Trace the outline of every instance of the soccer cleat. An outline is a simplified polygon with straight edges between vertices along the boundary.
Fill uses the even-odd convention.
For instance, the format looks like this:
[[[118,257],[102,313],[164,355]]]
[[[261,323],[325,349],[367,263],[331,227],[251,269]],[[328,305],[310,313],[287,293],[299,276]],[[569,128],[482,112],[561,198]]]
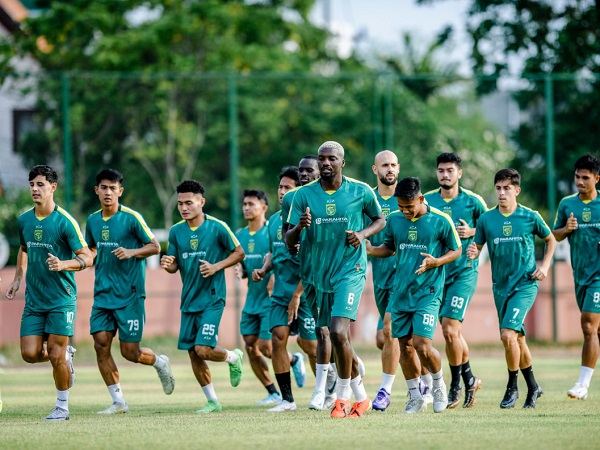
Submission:
[[[372,404],[372,408],[377,411],[385,411],[391,402],[390,395],[383,387],[378,392],[376,397]]]
[[[356,356],[358,363],[358,370],[359,374],[361,377],[362,379],[365,375],[366,371],[365,365],[363,361],[360,357]]]
[[[66,349],[66,356],[65,354],[66,359],[70,372],[71,375],[69,387],[71,388],[73,386],[76,379],[76,374],[73,363],[73,359],[76,352],[76,349],[70,345],[68,345]]]
[[[444,411],[447,407],[448,403],[448,399],[446,391],[446,385],[442,383],[439,387],[435,387],[432,392],[433,400],[433,407],[434,413],[439,413]]]
[[[519,394],[518,389],[514,388],[507,388],[503,399],[500,404],[500,408],[505,409],[513,408],[519,396]]]
[[[323,408],[324,410],[328,410],[333,408],[337,399],[337,393],[335,392],[331,392],[333,393],[328,393],[325,397],[325,402],[324,400]]]
[[[222,406],[220,402],[212,400],[208,400],[207,404],[203,407],[200,409],[196,411],[196,413],[203,414],[207,414],[215,412],[221,412],[222,410]]]
[[[423,396],[424,402],[424,409],[426,409],[427,405],[432,404],[433,402],[433,397],[430,389],[428,385],[421,379],[420,378],[419,383],[419,385],[422,398]],[[406,394],[410,397],[410,392]]]
[[[580,383],[577,382],[571,389],[567,391],[567,394],[569,398],[577,399],[579,400],[583,400],[587,399],[588,395],[588,388],[584,385]]]
[[[268,409],[267,412],[273,412],[275,413],[280,412],[290,412],[297,411],[297,407],[295,403],[296,402],[289,402],[283,399],[280,403],[272,408]]]
[[[282,397],[280,393],[275,392],[270,394],[266,397],[263,399],[256,402],[257,405],[271,405],[280,403],[282,401]]]
[[[306,379],[306,370],[304,360],[304,354],[298,352],[293,355],[297,357],[296,363],[292,366],[292,370],[298,387],[301,388],[304,386]]]
[[[538,385],[533,389],[528,389],[526,400],[523,407],[524,409],[535,408],[537,399],[542,396],[543,392],[542,388]]]
[[[462,386],[459,384],[455,386],[455,385],[451,384],[448,394],[448,404],[447,408],[450,409],[457,407],[460,402],[460,400],[462,392]]]
[[[331,418],[346,418],[348,414],[347,413],[347,405],[348,407],[347,400],[345,400],[337,399],[331,412],[330,415]]]
[[[426,404],[423,398],[410,398],[406,405],[404,413],[409,414],[414,414],[425,410],[426,408]]]
[[[319,390],[315,390],[313,393],[311,400],[308,405],[309,409],[314,410],[322,410],[324,409],[325,399],[325,394],[324,392]]]
[[[69,420],[69,411],[65,409],[55,406],[51,413],[43,420],[48,421],[53,421],[51,422]]]
[[[116,402],[113,402],[109,407],[104,410],[98,412],[97,414],[100,415],[104,415],[125,414],[129,412],[128,404],[124,404]]]
[[[475,405],[476,401],[475,400],[475,395],[477,391],[481,388],[482,383],[480,378],[474,376],[474,381],[471,387],[467,387],[465,394],[465,399],[463,404],[463,408],[469,408]]]
[[[233,387],[237,387],[240,383],[243,375],[243,352],[239,349],[235,349],[232,351],[238,355],[238,359],[233,363],[229,365],[230,378],[230,382]]]
[[[348,417],[353,418],[359,418],[363,416],[368,410],[372,409],[372,403],[369,398],[367,398],[361,402],[355,402],[352,407]]]
[[[165,355],[161,355],[157,356],[165,361],[166,365],[163,369],[157,369],[157,373],[162,385],[163,390],[166,395],[170,395],[173,391],[175,386],[175,380],[169,362],[169,358]]]

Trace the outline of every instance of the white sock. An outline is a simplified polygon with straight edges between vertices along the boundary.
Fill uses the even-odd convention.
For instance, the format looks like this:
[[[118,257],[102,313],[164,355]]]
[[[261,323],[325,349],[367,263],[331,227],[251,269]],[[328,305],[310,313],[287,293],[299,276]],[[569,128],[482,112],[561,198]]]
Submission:
[[[156,355],[155,356],[155,362],[153,365],[153,367],[157,370],[161,370],[166,368],[166,361],[161,358],[160,356]]]
[[[443,378],[443,372],[441,368],[440,371],[436,373],[429,375],[433,377],[432,378],[433,387],[440,387],[445,386],[445,384]]]
[[[594,372],[594,368],[587,367],[585,366],[581,366],[580,377],[579,375],[578,383],[582,384],[583,385],[587,388],[588,388],[592,378]]]
[[[227,350],[224,350],[227,352],[227,356],[225,362],[229,363],[227,364],[232,364],[236,362],[239,358],[239,357],[235,352]]]
[[[392,392],[392,388],[394,380],[396,375],[389,374],[383,373],[382,376],[382,382],[380,388],[381,389],[385,389],[385,391],[389,394],[393,393]]]
[[[349,379],[342,379],[338,377],[337,384],[338,382],[338,399],[343,400],[349,400],[352,392],[352,390],[350,386],[351,380]]]
[[[432,375],[431,373],[428,373],[420,376],[423,381],[430,389],[431,390],[433,386],[433,382]]]
[[[214,387],[212,383],[210,383],[205,386],[202,386],[202,389],[206,397],[209,402],[211,400],[217,402],[218,402],[218,399],[215,392]]]
[[[121,389],[120,387],[120,383],[118,383],[113,385],[107,386],[107,388],[112,398],[113,402],[119,403],[124,405],[126,403]]]
[[[419,384],[419,379],[418,377],[414,379],[406,380],[411,400],[412,399],[421,399],[423,398],[421,392]]]
[[[331,363],[330,364],[330,365],[335,372],[336,376],[338,375],[337,367],[335,362]]]
[[[355,396],[356,402],[361,402],[367,399],[366,391],[360,375],[350,381],[350,385],[351,389]]]
[[[66,410],[69,411],[68,400],[70,392],[70,390],[61,391],[57,389],[57,397],[56,406]]]
[[[316,363],[316,379],[315,392],[320,391],[324,392],[326,387],[327,375],[330,365],[331,364],[320,364]]]

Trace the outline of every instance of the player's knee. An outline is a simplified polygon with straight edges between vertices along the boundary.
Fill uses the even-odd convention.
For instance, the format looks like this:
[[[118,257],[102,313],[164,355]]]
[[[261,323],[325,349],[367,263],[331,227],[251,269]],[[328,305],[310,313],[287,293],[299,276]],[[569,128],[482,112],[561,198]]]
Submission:
[[[316,333],[317,339],[320,342],[325,342],[330,339],[329,329],[326,327],[320,327],[316,329]]]
[[[265,341],[261,343],[260,343],[258,348],[260,353],[267,358],[271,358],[272,350],[272,346],[270,341]]]
[[[110,345],[107,345],[104,341],[94,340],[94,349],[97,355],[101,357],[105,357],[109,355],[110,353]]]
[[[330,338],[333,344],[338,345],[336,346],[346,345],[348,342],[348,338],[347,334],[345,330],[337,329],[332,329],[330,332]]]
[[[141,353],[138,349],[126,347],[121,349],[121,355],[127,360],[131,362],[137,363],[139,360]]]
[[[518,346],[518,335],[512,330],[502,330],[501,335],[501,340],[505,347],[508,346],[517,344]]]
[[[379,350],[383,350],[384,344],[384,339],[382,334],[378,333],[376,337],[376,345]]]
[[[22,349],[21,352],[22,359],[26,362],[32,364],[38,362],[39,352],[34,352],[28,349]]]
[[[453,327],[447,326],[448,327],[443,327],[443,335],[446,342],[451,343],[457,342],[459,339],[459,333],[458,329]]]
[[[586,338],[591,338],[596,336],[599,334],[599,330],[598,326],[590,321],[588,321],[582,320],[581,325],[582,330],[583,334]]]
[[[206,346],[196,345],[194,349],[195,352],[198,357],[203,360],[209,360],[213,349],[210,347]]]

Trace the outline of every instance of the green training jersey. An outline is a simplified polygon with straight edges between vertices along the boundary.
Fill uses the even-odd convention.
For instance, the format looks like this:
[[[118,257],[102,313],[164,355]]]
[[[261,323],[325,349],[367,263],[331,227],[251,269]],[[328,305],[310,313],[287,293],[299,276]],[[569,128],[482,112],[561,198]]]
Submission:
[[[319,179],[304,186],[296,192],[290,213],[289,223],[294,226],[298,223],[300,217],[309,206],[312,219],[311,225],[305,229],[307,246],[312,266],[315,287],[322,292],[334,292],[337,283],[363,277],[366,273],[366,252],[364,243],[356,248],[347,243],[347,230],[360,231],[365,228],[365,216],[372,220],[381,214],[381,208],[372,189],[364,183],[344,176],[340,188],[332,192],[323,191]]]
[[[371,258],[373,275],[373,282],[374,286],[380,289],[389,289],[393,287],[396,264],[396,258],[392,257],[388,258]],[[395,196],[385,197],[381,196],[375,187],[374,192],[384,215],[387,221],[392,212],[398,211],[398,204]],[[368,238],[373,246],[379,246],[384,242],[385,234],[385,229]]]
[[[54,211],[48,216],[42,219],[36,217],[34,207],[18,217],[18,226],[20,243],[27,255],[26,284],[25,298],[28,307],[38,311],[48,311],[57,307],[74,304],[76,300],[76,286],[73,271],[50,271],[46,262],[49,253],[57,257],[61,260],[70,260],[74,258],[74,252],[87,246],[77,222],[61,207],[55,206]]]
[[[471,228],[475,228],[480,216],[487,211],[487,206],[483,198],[471,191],[463,188],[459,188],[459,195],[455,198],[447,201],[441,197],[441,188],[428,192],[424,196],[430,206],[434,207],[451,217],[455,227],[462,225],[459,219],[464,220]],[[461,239],[462,247],[462,254],[458,259],[448,264],[446,268],[446,283],[450,283],[462,271],[466,268],[478,269],[478,260],[472,260],[468,258],[466,254],[468,246],[473,242],[473,237]]]
[[[310,255],[310,248],[306,241],[306,233],[301,233],[300,240],[300,247],[298,255],[300,263],[300,275],[303,283],[308,284],[314,284],[311,260]],[[297,188],[286,193],[282,200],[282,205],[281,216],[285,224],[288,223],[290,210],[295,194],[299,188]]]
[[[427,204],[427,213],[415,220],[409,220],[399,211],[391,213],[385,230],[384,244],[395,251],[396,266],[398,270],[393,289],[394,310],[409,310],[415,307],[420,299],[437,293],[441,296],[445,281],[445,265],[430,269],[419,275],[415,273],[422,264],[424,257],[421,253],[427,253],[437,258],[445,254],[449,251],[458,249],[461,245],[458,235],[451,219],[445,214]]]
[[[204,278],[200,272],[200,259],[213,264],[225,259],[239,245],[239,242],[227,224],[205,213],[205,221],[198,228],[191,228],[185,220],[172,226],[169,233],[169,242],[167,255],[175,256],[183,284],[181,296],[181,311],[188,313],[201,312],[218,301],[226,299],[226,287],[224,271],[220,270],[210,277]]]
[[[268,227],[267,223],[256,232],[252,232],[246,227],[238,232],[236,236],[245,252],[245,257],[242,263],[247,274],[248,288],[245,304],[243,310],[249,314],[259,314],[269,307],[270,303],[267,287],[270,278],[266,276],[263,280],[256,282],[252,280],[252,272],[256,269],[260,269],[263,265],[265,256],[270,250]]]
[[[536,269],[536,264],[534,242],[534,234],[544,239],[552,232],[537,211],[532,210],[519,204],[514,212],[508,216],[499,212],[498,205],[482,215],[478,221],[474,242],[478,245],[487,244],[490,259],[492,266],[493,292],[506,298],[522,287],[538,283],[530,277]]]
[[[577,229],[567,235],[570,249],[571,262],[575,284],[582,286],[587,286],[600,280],[600,196],[589,202],[580,201],[578,194],[564,197],[559,204],[554,224],[554,229],[563,228],[572,212],[577,221],[578,225]]]
[[[283,300],[290,300],[300,281],[300,261],[297,255],[292,256],[288,251],[282,235],[282,227],[283,223],[282,219],[281,210],[269,218],[269,233],[271,257],[275,279],[272,296]]]
[[[120,247],[127,249],[138,249],[151,242],[154,236],[141,215],[137,212],[120,204],[117,213],[109,218],[103,218],[101,210],[90,215],[87,220],[86,229],[86,240],[90,248],[97,248],[97,255],[95,261],[94,303],[97,307],[113,309],[121,308],[130,305],[140,297],[145,297],[145,277],[146,259],[133,257],[125,260],[120,260],[111,252]]]

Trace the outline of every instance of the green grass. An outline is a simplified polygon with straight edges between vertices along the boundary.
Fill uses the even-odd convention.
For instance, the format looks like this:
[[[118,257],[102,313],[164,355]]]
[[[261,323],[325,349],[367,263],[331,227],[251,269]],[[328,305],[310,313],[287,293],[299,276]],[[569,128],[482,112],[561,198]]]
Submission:
[[[111,403],[110,397],[95,366],[93,351],[90,344],[79,345],[76,357],[77,380],[70,397],[71,420],[63,423],[46,423],[41,420],[54,406],[55,396],[50,366],[46,364],[31,366],[17,360],[15,349],[2,349],[10,364],[0,378],[4,408],[0,418],[0,448],[68,449],[193,448],[388,448],[495,448],[537,449],[598,448],[598,419],[600,408],[600,384],[596,377],[592,382],[590,398],[586,401],[567,400],[565,392],[576,379],[580,362],[576,351],[532,349],[536,378],[545,391],[535,410],[522,410],[526,388],[520,376],[521,397],[515,410],[500,410],[498,406],[506,384],[506,370],[502,352],[486,349],[472,352],[472,370],[483,379],[483,388],[477,395],[477,405],[470,410],[457,409],[434,415],[431,409],[419,415],[404,415],[406,386],[400,375],[396,380],[391,407],[384,413],[370,412],[361,420],[332,420],[327,413],[307,410],[315,379],[309,374],[307,386],[294,392],[300,410],[296,413],[270,414],[254,403],[266,395],[245,362],[245,379],[237,389],[230,386],[226,364],[212,363],[213,382],[225,410],[219,414],[200,416],[194,412],[205,403],[204,395],[194,378],[185,353],[174,350],[174,341],[152,341],[152,346],[171,356],[176,382],[175,393],[165,397],[153,369],[129,363],[118,357],[122,387],[131,411],[129,415],[102,417],[95,413]],[[366,388],[373,398],[380,383],[380,364],[377,353],[369,348],[359,352],[367,365]]]

